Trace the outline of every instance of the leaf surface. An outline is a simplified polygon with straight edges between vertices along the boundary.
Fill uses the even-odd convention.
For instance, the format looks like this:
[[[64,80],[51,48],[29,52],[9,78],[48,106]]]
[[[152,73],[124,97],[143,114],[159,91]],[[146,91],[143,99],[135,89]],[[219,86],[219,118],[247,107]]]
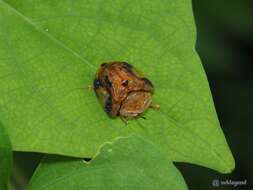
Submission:
[[[3,190],[7,190],[8,180],[10,176],[12,164],[12,156],[11,145],[8,136],[3,128],[1,122],[0,125],[0,189]]]
[[[163,190],[172,189],[183,190],[187,189],[186,185],[182,176],[172,163],[170,159],[149,142],[138,137],[134,136],[127,138],[121,138],[110,144],[105,144],[101,149],[96,157],[89,164],[80,159],[66,158],[68,157],[51,156],[43,160],[31,180],[28,186],[27,190],[41,190],[45,189],[49,190],[62,189],[70,190],[83,189],[101,190],[116,189],[157,190]]]
[[[138,134],[150,140],[167,154],[175,161],[188,162],[212,168],[222,172],[230,172],[234,167],[234,161],[219,124],[206,77],[194,47],[196,38],[195,27],[190,0],[166,1],[162,0],[152,1],[142,0],[138,1],[84,0],[69,1],[43,0],[4,1],[0,0],[0,106],[0,118],[8,132],[15,150],[51,153],[80,157],[90,157],[94,155],[100,145],[119,136],[126,136],[130,134]],[[145,114],[146,120],[139,119],[130,121],[127,127],[120,119],[110,119],[105,113],[97,100],[93,91],[87,89],[92,84],[95,73],[100,64],[111,60],[123,60],[132,64],[154,83],[155,88],[154,101],[162,108],[158,111],[149,109]]]

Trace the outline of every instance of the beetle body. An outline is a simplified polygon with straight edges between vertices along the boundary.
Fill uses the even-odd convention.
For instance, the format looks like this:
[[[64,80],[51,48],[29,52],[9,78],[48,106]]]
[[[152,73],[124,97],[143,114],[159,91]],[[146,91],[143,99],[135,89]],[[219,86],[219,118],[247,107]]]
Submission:
[[[107,114],[112,117],[116,117],[118,116],[126,119],[130,117],[138,117],[151,105],[152,101],[152,95],[154,91],[154,87],[150,80],[140,75],[133,66],[125,62],[116,62],[103,63],[98,70],[95,77],[93,85],[95,91],[97,96],[102,104]]]

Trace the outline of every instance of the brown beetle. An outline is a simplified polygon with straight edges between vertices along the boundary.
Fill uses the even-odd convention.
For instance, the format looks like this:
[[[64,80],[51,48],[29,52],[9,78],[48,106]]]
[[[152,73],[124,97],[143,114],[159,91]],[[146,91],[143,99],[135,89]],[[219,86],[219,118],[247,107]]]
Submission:
[[[122,120],[126,122],[129,117],[137,117],[141,115],[147,108],[151,107],[155,108],[159,108],[159,105],[152,104],[152,95],[154,91],[153,84],[146,78],[141,76],[136,70],[133,66],[125,62],[113,61],[115,62],[103,63],[97,72],[94,81],[93,86],[97,96],[104,107],[105,111],[109,116],[114,117],[119,116]]]

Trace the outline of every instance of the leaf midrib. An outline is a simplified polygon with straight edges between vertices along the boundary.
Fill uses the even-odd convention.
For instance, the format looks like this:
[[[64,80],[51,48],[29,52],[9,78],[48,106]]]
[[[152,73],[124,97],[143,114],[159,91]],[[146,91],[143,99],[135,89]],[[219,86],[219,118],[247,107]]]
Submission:
[[[97,68],[86,59],[75,51],[69,47],[64,43],[60,40],[56,38],[56,37],[41,29],[27,17],[20,12],[16,9],[4,1],[2,0],[0,0],[0,3],[4,6],[5,6],[10,9],[18,16],[26,22],[36,30],[45,36],[53,42],[62,48],[69,52],[80,60],[84,63],[88,65],[90,68],[95,70]]]
[[[95,69],[97,68],[92,64],[90,62],[75,51],[69,47],[64,43],[60,40],[58,39],[54,36],[47,32],[46,32],[40,28],[33,22],[27,17],[10,5],[2,0],[0,0],[0,3],[4,6],[10,9],[11,10],[18,16],[26,22],[31,26],[37,31],[44,35],[53,42],[62,48],[69,52],[84,63],[90,67],[90,68]],[[215,149],[210,149],[216,154],[217,154],[216,151]],[[221,155],[217,155],[218,157],[219,158],[223,158],[219,156]],[[224,159],[223,161],[226,166],[226,163]],[[177,122],[176,122],[177,125],[181,123]]]

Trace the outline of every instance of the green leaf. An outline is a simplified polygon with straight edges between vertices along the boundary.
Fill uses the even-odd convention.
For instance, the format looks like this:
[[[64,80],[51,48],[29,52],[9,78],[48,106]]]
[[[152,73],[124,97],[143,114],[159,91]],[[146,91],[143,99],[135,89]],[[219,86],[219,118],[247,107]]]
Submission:
[[[207,80],[199,59],[194,49],[196,36],[190,0],[166,1],[162,0],[152,1],[145,0],[133,1],[93,0],[95,1],[82,0],[70,1],[42,0],[0,1],[0,104],[1,108],[0,119],[8,130],[14,149],[21,151],[33,151],[51,153],[81,157],[92,157],[100,145],[119,136],[126,136],[130,134],[138,134],[150,140],[161,149],[175,161],[194,163],[215,169],[221,172],[230,172],[234,167],[234,161],[219,124],[211,96]],[[101,63],[110,60],[122,60],[127,61],[143,72],[155,85],[154,101],[162,108],[158,111],[150,109],[145,115],[146,120],[139,119],[130,121],[127,127],[120,119],[110,119],[105,113],[97,100],[93,91],[87,89],[92,83],[94,74]]]
[[[52,156],[44,159],[36,171],[28,186],[28,190],[38,190],[45,189],[49,190],[58,189],[107,189],[150,189],[154,190],[171,189],[181,190],[187,188],[183,178],[180,173],[172,163],[170,159],[160,151],[154,145],[139,137],[120,138],[111,144],[105,144],[98,153],[98,154],[91,162],[87,163],[80,159]]]
[[[12,156],[11,145],[8,136],[3,128],[1,122],[0,124],[0,190],[3,190],[7,189],[8,180],[11,172],[12,162]]]

